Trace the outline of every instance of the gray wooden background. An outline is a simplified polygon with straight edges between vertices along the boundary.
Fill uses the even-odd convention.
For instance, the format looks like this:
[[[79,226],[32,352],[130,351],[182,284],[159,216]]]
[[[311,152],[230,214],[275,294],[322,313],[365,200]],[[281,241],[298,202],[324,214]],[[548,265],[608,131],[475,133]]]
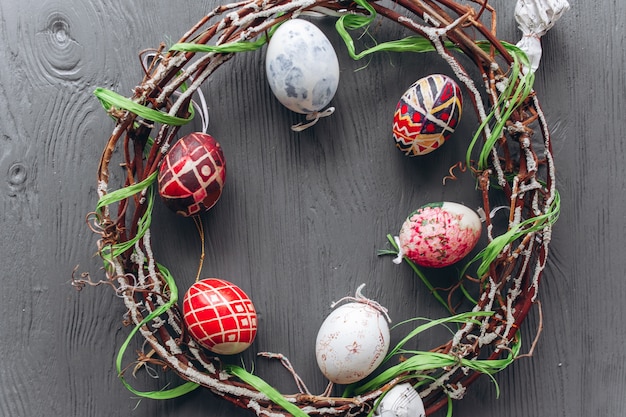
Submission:
[[[205,416],[210,417],[251,415],[201,390],[171,401],[138,400],[119,383],[113,363],[117,351],[129,331],[121,323],[125,309],[108,288],[89,288],[79,293],[69,285],[74,266],[101,279],[94,238],[85,225],[85,215],[96,205],[95,172],[102,147],[113,125],[91,93],[99,85],[127,95],[141,78],[138,51],[172,42],[217,3],[213,1],[1,0],[0,5],[0,245],[1,264],[0,341],[0,416]],[[279,364],[253,356],[256,351],[285,353],[311,390],[319,393],[326,385],[314,362],[314,338],[331,302],[354,292],[359,283],[366,283],[365,294],[387,306],[394,323],[413,316],[439,317],[445,314],[406,267],[376,256],[376,250],[386,247],[385,234],[397,232],[406,214],[424,203],[446,199],[478,205],[468,175],[443,187],[440,182],[450,166],[463,157],[464,141],[472,133],[474,118],[468,108],[458,133],[444,148],[427,157],[409,160],[394,149],[390,137],[391,116],[399,96],[418,77],[447,70],[435,55],[380,54],[358,63],[350,60],[328,20],[317,22],[336,46],[341,64],[341,83],[334,102],[337,112],[311,129],[296,135],[288,128],[302,119],[281,107],[268,90],[262,63],[263,51],[238,56],[205,85],[211,113],[210,133],[222,143],[229,169],[225,194],[205,219],[208,252],[203,274],[236,281],[252,297],[260,314],[259,338],[241,360],[284,392],[295,392],[296,387]],[[625,234],[626,176],[624,140],[626,12],[623,1],[572,2],[572,8],[543,40],[544,55],[535,86],[552,128],[563,213],[554,231],[551,255],[541,290],[545,329],[532,359],[522,359],[496,377],[502,392],[497,399],[494,385],[485,376],[471,388],[463,401],[455,402],[454,416],[626,416]],[[160,261],[170,268],[183,291],[194,279],[198,258],[198,238],[192,223],[157,207],[154,231]],[[515,42],[520,36],[513,18],[513,1],[498,0],[500,37]],[[130,382],[142,389],[155,390],[178,381],[166,374],[155,380],[142,372]],[[403,36],[400,29],[383,23],[371,29],[378,41]],[[540,317],[535,309],[524,330],[527,350]],[[437,334],[423,336],[417,343],[422,350],[437,343]]]

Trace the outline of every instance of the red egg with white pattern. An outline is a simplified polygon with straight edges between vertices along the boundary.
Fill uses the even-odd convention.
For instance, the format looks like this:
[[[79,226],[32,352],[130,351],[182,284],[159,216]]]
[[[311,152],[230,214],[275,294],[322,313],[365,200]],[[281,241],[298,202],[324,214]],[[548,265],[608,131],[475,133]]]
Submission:
[[[213,278],[206,278],[193,284],[186,293],[183,300],[183,318],[188,332],[197,343],[216,354],[231,355],[240,353],[249,347],[254,340],[257,330],[257,315],[253,303],[243,290],[236,285],[223,279]]]
[[[425,205],[410,214],[403,224],[398,237],[400,255],[404,256],[420,266],[438,268],[452,265],[467,256],[476,245],[481,235],[482,223],[477,213],[473,210],[459,203],[447,202],[439,202]]]
[[[213,207],[220,197],[225,184],[226,174],[226,163],[221,146],[211,135],[199,132],[195,132],[185,136],[175,143],[169,150],[161,164],[158,177],[158,183],[159,193],[166,206],[175,212],[186,217],[196,215]]]

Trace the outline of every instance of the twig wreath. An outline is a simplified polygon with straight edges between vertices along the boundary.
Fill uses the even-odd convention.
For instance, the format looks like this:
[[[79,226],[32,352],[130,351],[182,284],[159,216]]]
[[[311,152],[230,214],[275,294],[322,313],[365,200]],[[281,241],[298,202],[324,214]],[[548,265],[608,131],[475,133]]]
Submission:
[[[99,235],[98,252],[103,260],[106,279],[126,305],[128,323],[134,325],[117,358],[117,368],[124,385],[135,394],[154,399],[175,398],[202,386],[232,403],[251,410],[260,416],[313,415],[343,416],[372,415],[392,388],[407,384],[418,393],[427,416],[446,406],[451,415],[451,400],[462,398],[467,386],[484,373],[491,377],[521,356],[520,326],[537,300],[540,280],[546,263],[552,226],[558,217],[560,207],[548,124],[533,90],[534,72],[527,56],[520,48],[496,38],[496,12],[486,1],[474,0],[465,4],[452,0],[395,0],[403,13],[372,0],[246,0],[216,7],[167,50],[162,45],[145,65],[145,76],[130,99],[100,88],[94,92],[117,123],[103,151],[97,173],[99,202],[88,218],[89,227]],[[312,13],[336,19],[336,28],[354,60],[379,51],[436,52],[446,61],[471,100],[479,121],[461,168],[472,170],[481,196],[488,243],[462,270],[457,288],[473,302],[472,310],[458,315],[450,304],[434,289],[417,265],[405,256],[406,261],[452,314],[415,327],[383,357],[384,367],[368,379],[346,385],[342,398],[311,394],[295,374],[300,393],[284,395],[241,367],[225,364],[198,343],[186,327],[178,302],[179,294],[173,275],[154,258],[150,230],[159,168],[178,139],[179,128],[191,120],[196,112],[194,95],[204,101],[199,88],[216,69],[238,53],[263,47],[283,22]],[[152,352],[139,360],[157,363],[177,373],[187,382],[175,388],[151,392],[138,392],[124,378],[123,353],[137,332],[144,338]],[[406,28],[412,35],[357,53],[350,32],[368,27],[379,15]],[[427,328],[448,322],[458,326],[451,340],[427,352],[406,350],[405,343]],[[496,237],[489,214],[493,209],[490,199],[493,192],[507,199],[508,229]],[[121,189],[109,190],[110,163],[117,148],[123,150],[125,181]],[[456,56],[465,54],[483,77],[476,83]],[[473,300],[464,288],[472,282],[479,288],[479,296]],[[388,235],[392,249],[382,254],[399,254],[397,241]],[[73,282],[79,287],[92,282],[85,276]],[[358,293],[355,299],[369,306],[375,304]],[[276,354],[283,364],[293,371],[286,357]],[[468,265],[476,267],[475,276],[471,278]],[[306,118],[314,122],[322,113]]]

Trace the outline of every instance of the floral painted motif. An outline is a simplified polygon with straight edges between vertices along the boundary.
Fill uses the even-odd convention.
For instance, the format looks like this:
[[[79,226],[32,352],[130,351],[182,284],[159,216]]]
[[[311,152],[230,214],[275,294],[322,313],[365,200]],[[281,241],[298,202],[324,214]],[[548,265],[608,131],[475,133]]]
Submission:
[[[360,380],[366,377],[380,365],[389,348],[390,338],[388,325],[386,319],[386,313],[361,301],[345,304],[332,311],[322,324],[318,333],[316,341],[316,358],[321,371],[330,381],[340,384],[349,384]]]

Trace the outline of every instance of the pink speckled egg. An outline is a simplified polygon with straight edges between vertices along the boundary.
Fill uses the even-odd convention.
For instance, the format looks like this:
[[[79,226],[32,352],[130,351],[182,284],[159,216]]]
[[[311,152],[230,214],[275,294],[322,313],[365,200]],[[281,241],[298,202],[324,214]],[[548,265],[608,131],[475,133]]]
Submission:
[[[210,135],[198,131],[185,136],[175,143],[169,150],[161,164],[158,177],[159,193],[166,206],[177,213],[187,217],[209,209],[217,202],[221,195],[224,186],[226,175],[226,163],[220,144]]]
[[[476,245],[481,235],[482,223],[476,212],[461,204],[450,202],[439,202],[425,205],[413,212],[402,225],[398,238],[401,254],[420,266],[437,268],[448,266],[457,262],[466,256]]]

